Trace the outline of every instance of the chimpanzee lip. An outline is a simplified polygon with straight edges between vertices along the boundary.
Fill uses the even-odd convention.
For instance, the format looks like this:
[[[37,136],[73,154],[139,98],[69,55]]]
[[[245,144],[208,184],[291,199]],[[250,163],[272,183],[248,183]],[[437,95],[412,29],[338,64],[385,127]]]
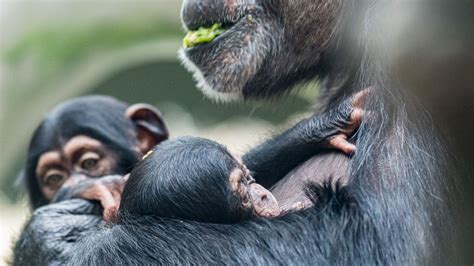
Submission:
[[[222,26],[223,25],[219,23],[215,23],[217,24],[214,24],[210,27],[200,27],[198,30],[194,31],[189,31],[186,35],[183,40],[183,47],[186,48],[190,48],[208,43],[213,41],[221,35],[225,33],[231,28],[234,26],[229,24]],[[201,34],[205,34],[201,37],[202,39],[201,40],[198,36]],[[220,33],[216,33],[216,31],[221,31]],[[215,29],[216,25],[218,27]],[[208,38],[212,38],[213,39],[208,39]],[[193,39],[192,41],[190,40]]]
[[[240,15],[230,19],[228,18],[223,17],[215,21],[210,21],[212,20],[207,21],[200,25],[195,24],[192,28],[189,24],[191,23],[186,23],[185,26],[187,31],[195,31],[199,29],[201,27],[208,28],[215,24],[220,24],[229,28],[233,26],[239,22],[243,18],[247,16],[247,14],[240,14]]]
[[[229,37],[235,32],[233,31],[235,27],[244,24],[247,17],[248,18],[253,19],[253,15],[245,15],[240,18],[234,22],[226,22],[228,23],[220,22],[214,22],[223,25],[223,28],[226,28],[225,32],[219,35],[211,41],[206,43],[199,44],[195,46],[184,48],[185,51],[190,51],[194,49],[201,48],[207,45],[217,42],[221,39],[223,39]],[[209,25],[213,25],[215,23],[213,23]],[[206,26],[201,26],[204,27]]]
[[[240,18],[237,20],[232,22],[228,21],[213,21],[205,23],[206,24],[199,25],[193,28],[187,28],[186,33],[188,32],[195,31],[202,27],[205,28],[209,28],[213,25],[215,24],[219,24],[223,26],[223,27],[230,28],[236,24],[242,19]]]

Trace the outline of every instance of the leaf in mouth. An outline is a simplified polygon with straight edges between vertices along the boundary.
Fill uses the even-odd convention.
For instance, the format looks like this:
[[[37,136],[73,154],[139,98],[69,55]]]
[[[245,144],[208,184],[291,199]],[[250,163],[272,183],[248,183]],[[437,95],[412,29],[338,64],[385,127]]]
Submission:
[[[183,46],[186,48],[190,48],[198,45],[201,44],[210,42],[223,33],[228,29],[221,26],[223,25],[216,23],[209,28],[200,27],[197,31],[189,31],[183,40]]]

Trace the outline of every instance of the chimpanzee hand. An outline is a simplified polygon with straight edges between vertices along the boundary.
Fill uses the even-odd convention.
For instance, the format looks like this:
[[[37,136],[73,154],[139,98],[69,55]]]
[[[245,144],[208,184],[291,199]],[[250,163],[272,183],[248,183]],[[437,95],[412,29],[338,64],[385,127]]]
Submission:
[[[78,198],[90,200],[95,200],[100,202],[104,210],[103,213],[104,220],[107,222],[113,221],[116,217],[121,198],[121,196],[125,182],[128,178],[128,175],[124,176],[116,175],[112,175],[99,178],[84,180],[72,186],[63,186],[58,192],[52,202],[59,202],[67,199]]]
[[[359,92],[349,99],[346,100],[342,103],[323,113],[310,118],[305,121],[300,122],[301,126],[305,126],[304,135],[305,140],[314,143],[318,143],[324,147],[337,149],[342,151],[348,155],[356,151],[356,146],[348,141],[348,139],[360,125],[361,122],[364,115],[363,106],[367,95],[370,89],[370,88]]]

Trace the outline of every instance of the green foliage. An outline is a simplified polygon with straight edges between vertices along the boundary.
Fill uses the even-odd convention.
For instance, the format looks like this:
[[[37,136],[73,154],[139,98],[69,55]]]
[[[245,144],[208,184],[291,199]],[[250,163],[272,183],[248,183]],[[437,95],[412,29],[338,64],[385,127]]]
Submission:
[[[77,61],[88,55],[102,51],[108,51],[147,41],[156,40],[157,38],[178,37],[182,34],[178,24],[167,21],[143,22],[145,21],[123,21],[119,23],[102,23],[96,24],[57,26],[53,28],[39,29],[33,31],[22,39],[4,55],[8,63],[17,64],[29,56],[34,56],[35,60],[49,68],[61,68]]]

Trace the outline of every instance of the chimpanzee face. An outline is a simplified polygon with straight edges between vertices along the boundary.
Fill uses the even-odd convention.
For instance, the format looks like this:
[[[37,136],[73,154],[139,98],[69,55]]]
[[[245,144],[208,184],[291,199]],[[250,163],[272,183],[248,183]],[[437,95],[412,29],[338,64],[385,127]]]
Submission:
[[[331,1],[327,0],[319,1],[295,0],[185,0],[182,6],[182,19],[185,27],[189,30],[196,30],[200,27],[209,27],[216,23],[221,23],[227,30],[210,42],[187,48],[181,50],[180,55],[185,65],[194,75],[204,93],[213,98],[220,100],[233,100],[241,98],[249,98],[268,97],[279,93],[292,86],[296,82],[313,78],[316,69],[320,68],[320,63],[323,52],[326,51],[339,22],[340,12],[345,1],[341,0]]]
[[[88,178],[94,178],[113,174],[117,173],[118,159],[114,153],[98,140],[84,135],[79,135],[69,140],[60,149],[47,152],[40,156],[36,169],[36,176],[41,190],[47,199],[51,200],[59,189],[63,186],[73,186]]]
[[[168,130],[158,110],[151,106],[144,104],[135,104],[130,106],[111,97],[101,96],[86,96],[70,100],[59,105],[50,112],[35,131],[30,142],[24,174],[32,206],[36,208],[49,203],[62,186],[74,186],[83,180],[110,175],[122,175],[127,174],[142,155],[155,145],[168,138]]]
[[[280,208],[275,198],[270,191],[269,191],[262,186],[256,183],[249,171],[239,160],[239,167],[234,169],[230,174],[229,179],[230,189],[237,197],[241,199],[241,207],[244,209],[249,209],[253,212],[254,216],[261,217],[277,217],[280,213]]]

